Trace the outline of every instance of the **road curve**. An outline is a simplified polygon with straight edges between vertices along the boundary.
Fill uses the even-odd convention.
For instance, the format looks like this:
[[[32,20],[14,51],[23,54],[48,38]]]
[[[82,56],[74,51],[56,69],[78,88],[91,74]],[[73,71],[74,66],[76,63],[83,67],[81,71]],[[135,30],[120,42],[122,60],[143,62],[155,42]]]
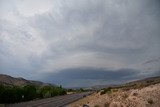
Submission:
[[[79,93],[67,95],[52,97],[53,98],[49,98],[33,101],[25,102],[13,104],[8,104],[4,107],[62,107],[68,104],[84,97],[85,96],[92,94],[92,92],[82,92],[84,93]]]

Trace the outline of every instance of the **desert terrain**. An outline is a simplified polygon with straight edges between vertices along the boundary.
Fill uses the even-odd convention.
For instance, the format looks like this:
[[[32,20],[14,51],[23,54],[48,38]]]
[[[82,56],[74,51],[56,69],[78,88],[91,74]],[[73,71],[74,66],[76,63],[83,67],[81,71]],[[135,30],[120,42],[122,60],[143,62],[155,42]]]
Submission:
[[[125,90],[121,89],[115,89],[105,93],[106,94],[102,94],[102,90],[84,98],[73,103],[67,106],[68,107],[160,107],[160,83],[156,84],[155,84],[144,87],[132,89]]]

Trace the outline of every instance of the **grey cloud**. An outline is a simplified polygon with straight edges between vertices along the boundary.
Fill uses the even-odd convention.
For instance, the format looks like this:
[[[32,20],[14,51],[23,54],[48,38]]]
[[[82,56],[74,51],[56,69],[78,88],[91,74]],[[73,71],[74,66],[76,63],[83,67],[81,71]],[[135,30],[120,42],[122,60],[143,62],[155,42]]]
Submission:
[[[72,68],[70,69],[66,69],[56,73],[49,73],[44,74],[48,80],[46,80],[52,83],[56,82],[57,83],[62,84],[62,85],[67,87],[71,87],[75,86],[75,84],[74,83],[75,81],[76,83],[76,87],[81,86],[88,86],[95,85],[110,84],[114,83],[116,84],[129,81],[132,80],[140,78],[141,76],[137,75],[141,72],[133,69],[128,69],[112,70],[102,69],[84,68]],[[88,81],[91,83],[93,84],[89,84]]]
[[[0,5],[2,5],[0,11],[0,72],[12,74],[12,70],[14,70],[16,76],[20,72],[25,73],[29,75],[29,73],[39,73],[40,77],[42,72],[62,72],[67,69],[74,68],[82,68],[89,67],[93,69],[100,69],[101,74],[105,74],[107,72],[111,73],[117,70],[116,73],[121,72],[119,69],[130,69],[124,73],[132,73],[132,69],[139,71],[144,75],[147,75],[155,73],[160,70],[158,62],[154,61],[154,65],[141,65],[144,61],[159,57],[160,53],[159,46],[160,48],[160,30],[159,32],[160,24],[159,18],[160,16],[160,10],[159,6],[160,2],[157,0],[149,1],[151,0],[132,0],[134,1],[126,0],[122,1],[114,0],[100,0],[96,1],[90,0],[86,1],[86,0],[62,0],[41,2],[24,1],[14,1],[12,4],[11,1],[1,1]],[[105,71],[100,68],[112,69],[110,71]],[[38,8],[32,7],[36,4]],[[86,79],[93,79],[86,77],[83,81]],[[98,74],[96,70],[95,74]],[[91,80],[87,81],[91,83]]]
[[[160,57],[158,58],[149,60],[144,62],[143,64],[147,64],[155,62],[159,62],[160,61]]]
[[[116,84],[120,84],[135,80],[142,78],[145,78],[149,76],[156,76],[160,74],[160,73],[158,70],[157,72],[143,75],[141,75],[141,71],[134,69],[126,69],[112,70],[100,68],[99,69],[95,68],[72,68],[68,69],[65,69],[59,72],[55,73],[43,73],[44,77],[42,78],[41,79],[47,82],[53,83],[57,83],[62,85],[66,87],[82,87],[98,85],[103,85]]]
[[[53,17],[54,11],[49,12],[42,15],[36,16],[34,21],[31,25],[44,33],[44,38],[51,38],[50,44],[50,48],[54,54],[57,56],[62,54],[67,56],[69,55],[73,55],[80,52],[80,53],[91,52],[104,53],[115,54],[112,56],[122,57],[126,60],[128,60],[127,63],[132,63],[130,62],[138,63],[142,63],[138,61],[147,59],[142,56],[150,56],[150,54],[160,53],[155,45],[159,45],[159,43],[155,42],[155,38],[159,41],[159,31],[157,26],[159,26],[159,21],[156,16],[160,15],[158,6],[154,6],[158,3],[156,2],[152,3],[149,1],[142,1],[138,2],[132,1],[119,2],[115,1],[111,2],[111,6],[105,1],[99,1],[96,5],[86,2],[87,7],[83,8],[78,5],[66,5],[62,8],[60,8],[60,15],[56,17]],[[90,26],[95,26],[94,23],[97,25],[95,29]],[[93,29],[93,31],[88,31],[85,29]],[[153,50],[157,50],[158,52],[152,53]],[[55,39],[57,42],[52,41]],[[154,31],[154,35],[150,35],[153,33]],[[151,48],[150,44],[153,44]],[[150,6],[148,9],[148,4]],[[49,29],[44,29],[47,27]],[[71,40],[68,39],[71,38]]]

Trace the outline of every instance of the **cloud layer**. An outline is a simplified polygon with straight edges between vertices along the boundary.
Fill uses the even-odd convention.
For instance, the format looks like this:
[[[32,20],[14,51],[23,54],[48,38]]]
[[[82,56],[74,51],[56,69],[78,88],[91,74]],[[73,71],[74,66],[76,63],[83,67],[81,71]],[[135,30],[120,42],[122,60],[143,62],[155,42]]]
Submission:
[[[160,48],[160,23],[159,19],[160,15],[160,7],[159,9],[160,2],[157,0],[149,1],[151,0],[126,0],[122,1],[114,0],[66,0],[47,0],[43,1],[35,0],[17,0],[13,1],[9,0],[1,0],[0,3],[0,73],[4,73],[16,76],[22,76],[31,79],[42,79],[44,74],[59,73],[63,71],[67,72],[71,75],[77,75],[73,73],[69,73],[68,69],[80,69],[88,68],[89,73],[93,69],[100,69],[102,74],[107,73],[108,69],[111,72],[118,71],[124,69],[133,69],[127,72],[137,71],[134,75],[144,76],[157,74],[160,70]],[[95,84],[97,80],[99,79],[94,79]],[[68,80],[62,78],[63,81]],[[83,81],[88,79],[86,77]]]

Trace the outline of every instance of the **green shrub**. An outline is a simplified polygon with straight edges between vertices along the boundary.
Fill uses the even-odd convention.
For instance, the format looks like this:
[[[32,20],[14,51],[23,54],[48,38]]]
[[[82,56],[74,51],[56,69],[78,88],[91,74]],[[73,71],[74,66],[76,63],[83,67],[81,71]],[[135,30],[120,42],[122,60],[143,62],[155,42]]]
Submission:
[[[47,91],[44,95],[44,98],[48,98],[51,97],[51,92]]]
[[[32,85],[28,85],[23,88],[24,90],[24,98],[26,101],[35,99],[36,97],[36,87]]]

